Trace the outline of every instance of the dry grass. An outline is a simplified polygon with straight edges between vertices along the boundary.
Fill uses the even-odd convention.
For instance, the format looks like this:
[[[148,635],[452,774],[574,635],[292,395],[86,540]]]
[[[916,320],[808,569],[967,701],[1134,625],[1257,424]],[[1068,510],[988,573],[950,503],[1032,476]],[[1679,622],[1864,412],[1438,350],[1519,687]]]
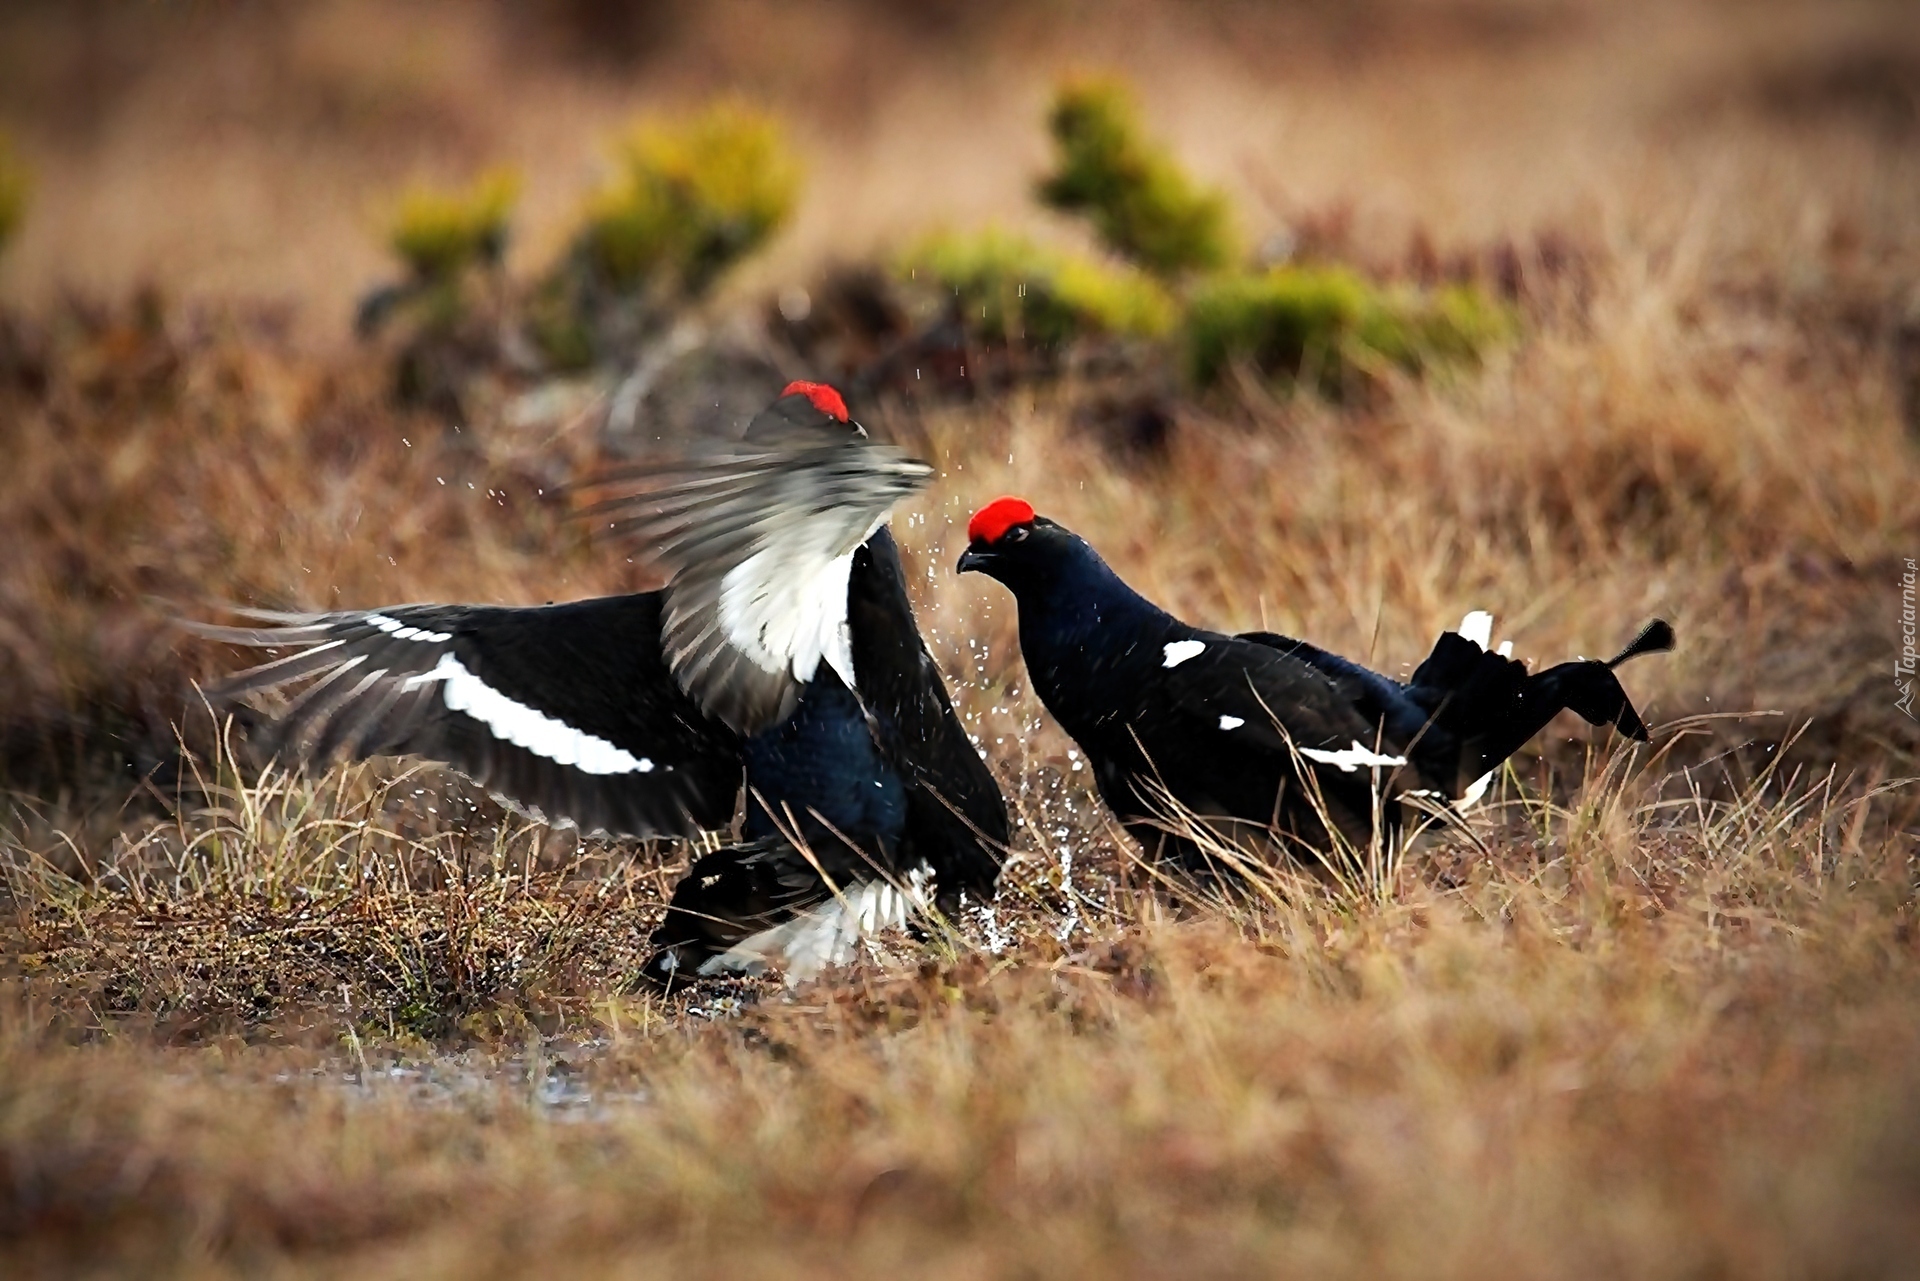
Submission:
[[[1772,789],[1737,807],[1651,805],[1632,782],[1610,782],[1577,813],[1529,812],[1482,856],[1452,848],[1377,904],[1313,895],[1251,913],[1169,916],[1089,870],[1078,893],[1104,900],[1063,945],[1058,906],[1009,916],[1010,946],[877,968],[729,1013],[722,1002],[676,1013],[606,990],[544,1037],[536,1024],[500,1025],[464,1055],[439,1051],[340,1009],[342,1043],[155,1050],[148,1034],[123,1029],[73,1046],[31,995],[61,981],[16,987],[3,1048],[8,1229],[27,1260],[86,1259],[136,1270],[338,1269],[398,1275],[557,1266],[584,1273],[952,1274],[1227,1275],[1295,1267],[1345,1275],[1893,1275],[1908,1256],[1917,1183],[1912,873],[1886,830],[1900,810],[1802,789]],[[435,898],[417,893],[362,922],[360,936],[392,931]],[[265,935],[281,945],[270,973],[301,968],[289,911]],[[95,957],[108,961],[128,928],[91,912]],[[525,947],[542,929],[503,913],[486,932]],[[236,944],[200,960],[247,967]],[[188,921],[129,923],[188,936]]]
[[[1920,938],[1915,935],[1920,732],[1894,705],[1900,569],[1920,551],[1920,457],[1900,400],[1920,253],[1920,185],[1891,10],[1518,7],[1376,4],[1363,14],[1241,12],[1205,36],[1146,6],[1124,50],[1160,137],[1311,254],[1426,283],[1462,269],[1514,289],[1521,332],[1476,369],[1383,382],[1343,405],[1240,380],[1203,399],[1158,392],[1176,425],[1159,453],[1115,448],[1092,374],[955,401],[899,394],[857,409],[942,461],[944,484],[899,521],[923,623],[1019,814],[1018,859],[996,904],[812,988],[740,983],[663,1001],[627,988],[662,898],[692,850],[597,845],[520,824],[432,769],[366,765],[311,777],[261,769],[194,700],[189,682],[231,662],[166,630],[168,607],[552,600],[644,585],[643,571],[591,548],[555,494],[602,458],[589,387],[556,409],[485,395],[459,431],[390,407],[382,353],[345,351],[315,322],[380,271],[369,223],[336,193],[279,226],[207,175],[358,191],[405,168],[370,139],[467,164],[517,163],[552,244],[597,120],[623,120],[636,95],[541,43],[503,64],[495,14],[452,36],[439,9],[320,5],[183,34],[150,14],[101,21],[95,56],[147,37],[266,51],[224,80],[176,60],[96,103],[62,96],[51,54],[0,94],[0,114],[35,168],[35,201],[0,279],[14,298],[0,340],[0,1261],[12,1275],[465,1275],[482,1271],[638,1275],[1899,1276],[1920,1245]],[[1490,607],[1526,657],[1608,652],[1655,612],[1677,623],[1682,649],[1626,672],[1657,742],[1637,752],[1557,724],[1499,785],[1495,808],[1344,889],[1264,879],[1230,902],[1194,900],[1133,866],[1064,740],[1025,687],[1005,593],[949,572],[969,510],[1013,491],[1090,537],[1142,589],[1195,621],[1291,631],[1397,671],[1469,607]],[[1073,11],[951,19],[939,38],[977,55],[963,68],[904,18],[874,36],[897,76],[855,76],[795,120],[813,177],[795,236],[763,269],[782,284],[819,258],[1017,207],[1042,155],[1034,121]],[[743,19],[670,19],[664,43],[726,81],[803,36],[841,73],[848,8],[807,32],[751,6]],[[237,100],[263,109],[218,160],[180,136]],[[86,211],[112,187],[167,213],[123,238]],[[86,43],[49,8],[0,18],[42,52]],[[170,290],[219,300],[169,304],[133,289],[165,253]],[[301,75],[340,87],[323,120],[298,113]],[[54,305],[56,280],[80,280],[125,303]],[[290,128],[320,139],[291,177],[273,144]],[[304,324],[254,300],[290,289],[311,308]],[[359,21],[447,40],[349,39]],[[771,101],[810,102],[803,81],[769,78]],[[639,97],[713,87],[681,71]]]

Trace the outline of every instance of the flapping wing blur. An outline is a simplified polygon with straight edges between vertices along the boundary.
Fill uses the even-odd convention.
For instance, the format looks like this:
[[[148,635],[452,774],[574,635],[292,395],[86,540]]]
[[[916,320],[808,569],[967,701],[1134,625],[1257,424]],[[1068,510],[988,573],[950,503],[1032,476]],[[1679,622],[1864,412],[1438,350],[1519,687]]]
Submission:
[[[588,509],[602,531],[632,541],[674,576],[666,592],[661,645],[674,676],[704,711],[747,736],[786,718],[823,661],[854,687],[847,621],[848,584],[854,551],[886,521],[893,505],[929,484],[934,469],[895,448],[859,437],[805,432],[717,447],[688,459],[631,467],[604,477],[600,483],[628,489]]]

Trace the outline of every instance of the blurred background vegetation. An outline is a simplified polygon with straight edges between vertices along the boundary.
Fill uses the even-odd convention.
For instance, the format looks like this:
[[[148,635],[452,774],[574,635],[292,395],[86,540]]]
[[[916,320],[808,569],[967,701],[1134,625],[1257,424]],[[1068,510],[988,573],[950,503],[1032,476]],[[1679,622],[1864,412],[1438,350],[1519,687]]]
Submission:
[[[624,378],[623,421],[672,383],[781,359],[713,340],[716,320],[765,305],[773,344],[823,377],[945,394],[960,377],[1022,380],[1121,365],[1154,372],[1115,394],[1132,406],[1211,389],[1232,373],[1349,396],[1382,377],[1479,359],[1619,236],[1670,237],[1698,216],[1702,166],[1725,175],[1714,198],[1738,208],[1754,182],[1809,188],[1824,136],[1898,145],[1913,129],[1917,56],[1884,3],[1764,4],[1753,21],[1732,24],[1719,4],[1599,10],[1570,0],[1211,5],[1203,17],[1144,0],[1115,7],[840,3],[802,14],[762,0],[715,5],[552,0],[533,5],[189,4],[134,10],[93,1],[20,4],[0,14],[0,194],[0,298],[24,312],[141,289],[170,307],[249,297],[312,344],[356,334],[382,344],[397,399],[459,419],[563,375]],[[1710,270],[1729,270],[1781,236],[1897,255],[1902,160],[1877,195],[1790,215],[1773,200],[1716,224]]]

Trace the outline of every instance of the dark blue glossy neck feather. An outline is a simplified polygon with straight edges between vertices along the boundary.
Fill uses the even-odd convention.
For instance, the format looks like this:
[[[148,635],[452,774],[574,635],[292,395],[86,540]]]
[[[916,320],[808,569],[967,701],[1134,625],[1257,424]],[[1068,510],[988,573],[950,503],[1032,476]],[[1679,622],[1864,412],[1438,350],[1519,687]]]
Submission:
[[[1159,645],[1169,634],[1188,630],[1172,616],[1139,594],[1120,578],[1081,537],[1070,535],[1051,542],[1033,570],[1013,587],[1019,602],[1021,645],[1030,668],[1054,666],[1072,659],[1114,662],[1143,644]]]

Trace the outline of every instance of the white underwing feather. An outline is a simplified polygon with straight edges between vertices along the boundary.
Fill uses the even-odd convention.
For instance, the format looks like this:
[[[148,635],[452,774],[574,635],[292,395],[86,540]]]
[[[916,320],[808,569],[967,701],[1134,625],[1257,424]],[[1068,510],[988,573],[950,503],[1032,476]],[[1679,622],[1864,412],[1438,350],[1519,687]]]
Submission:
[[[591,774],[651,773],[657,766],[650,758],[638,757],[601,738],[581,731],[496,691],[473,674],[450,652],[442,654],[433,670],[406,678],[403,689],[440,681],[442,702],[451,710],[461,712],[480,722],[497,738],[555,762]]]
[[[924,910],[931,901],[931,869],[923,863],[914,869],[905,888],[882,878],[845,887],[840,894],[810,910],[745,939],[701,964],[698,973],[708,975],[726,972],[761,973],[770,962],[779,962],[789,984],[812,978],[824,970],[852,962],[863,939],[893,929],[904,928],[915,910]]]
[[[364,615],[364,621],[381,631],[398,639],[420,641],[424,643],[443,643],[451,639],[451,634],[411,626],[380,613],[375,612]]]
[[[853,561],[852,549],[831,558],[822,558],[817,549],[779,544],[760,550],[723,575],[718,595],[718,622],[728,641],[762,671],[788,674],[801,683],[812,680],[822,658],[850,688],[854,684],[847,618],[848,585]]]

